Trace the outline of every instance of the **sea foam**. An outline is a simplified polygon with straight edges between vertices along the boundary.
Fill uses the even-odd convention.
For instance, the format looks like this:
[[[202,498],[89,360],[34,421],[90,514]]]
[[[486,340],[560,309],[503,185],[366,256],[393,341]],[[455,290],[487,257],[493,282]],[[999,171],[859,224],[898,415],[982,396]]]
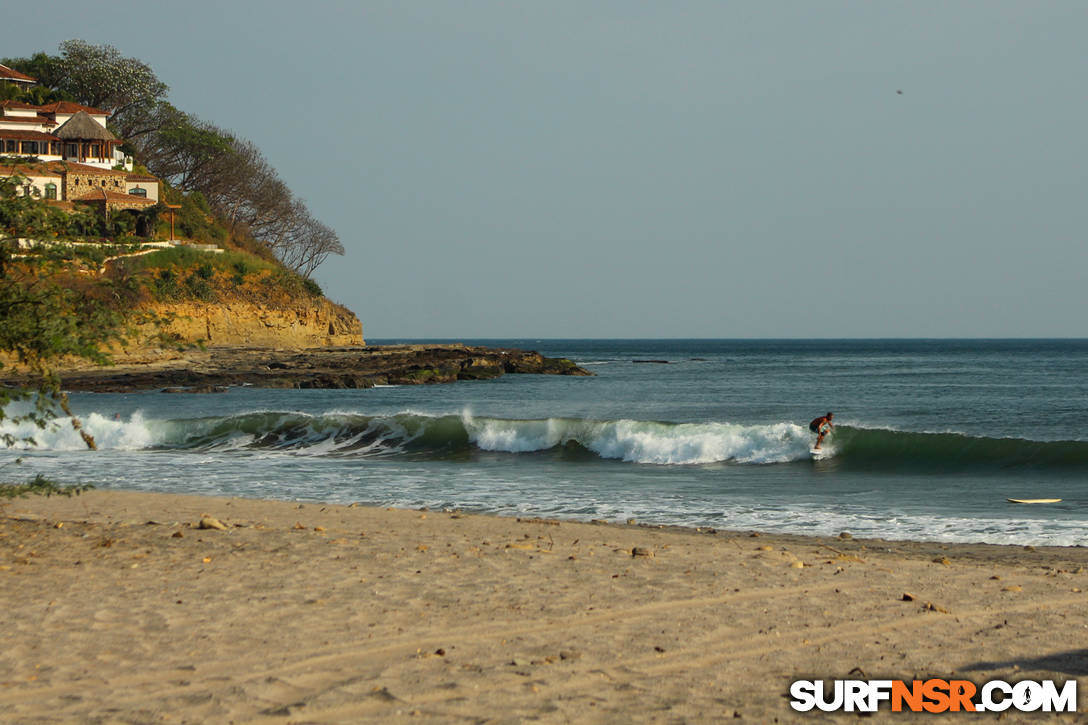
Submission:
[[[778,463],[799,460],[807,455],[810,435],[796,424],[744,425],[721,423],[678,424],[632,420],[598,421],[578,419],[550,418],[544,420],[478,419],[466,414],[461,418],[471,442],[483,450],[522,452],[545,450],[573,442],[606,458],[638,463],[668,465],[709,463],[731,461],[742,463]]]

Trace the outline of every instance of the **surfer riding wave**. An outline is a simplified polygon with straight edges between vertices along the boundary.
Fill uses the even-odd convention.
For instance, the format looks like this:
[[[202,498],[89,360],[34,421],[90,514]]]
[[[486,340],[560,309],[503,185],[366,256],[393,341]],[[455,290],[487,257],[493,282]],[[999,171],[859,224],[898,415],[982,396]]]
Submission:
[[[817,433],[817,438],[812,450],[820,450],[821,444],[826,435],[828,435],[834,427],[832,422],[833,416],[833,412],[828,412],[826,415],[816,418],[810,422],[809,427],[810,431]]]

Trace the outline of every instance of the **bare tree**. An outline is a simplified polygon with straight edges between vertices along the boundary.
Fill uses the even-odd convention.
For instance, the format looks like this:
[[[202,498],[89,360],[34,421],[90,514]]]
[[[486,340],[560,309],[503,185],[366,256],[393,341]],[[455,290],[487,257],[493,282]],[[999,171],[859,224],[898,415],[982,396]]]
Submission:
[[[336,232],[329,227],[314,218],[301,200],[296,199],[293,203],[293,212],[272,230],[272,234],[265,240],[269,247],[281,262],[307,279],[319,265],[331,254],[343,255],[345,250]]]

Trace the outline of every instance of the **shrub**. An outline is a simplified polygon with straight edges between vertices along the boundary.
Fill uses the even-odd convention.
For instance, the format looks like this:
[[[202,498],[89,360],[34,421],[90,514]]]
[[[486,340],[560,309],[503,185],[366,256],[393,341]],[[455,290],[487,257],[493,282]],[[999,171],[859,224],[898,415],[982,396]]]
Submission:
[[[39,474],[34,479],[24,484],[0,484],[0,498],[9,498],[24,497],[30,494],[47,496],[60,495],[70,497],[94,488],[92,484],[85,484],[74,486],[64,486]]]
[[[168,300],[176,298],[179,293],[177,282],[177,276],[172,268],[166,268],[158,271],[153,283],[156,295],[159,299]]]
[[[212,285],[208,283],[208,278],[202,277],[197,269],[197,272],[189,276],[186,281],[186,289],[189,297],[203,301],[214,301],[217,297]]]
[[[323,297],[323,291],[317,282],[308,278],[304,278],[302,284],[304,289],[313,297]]]

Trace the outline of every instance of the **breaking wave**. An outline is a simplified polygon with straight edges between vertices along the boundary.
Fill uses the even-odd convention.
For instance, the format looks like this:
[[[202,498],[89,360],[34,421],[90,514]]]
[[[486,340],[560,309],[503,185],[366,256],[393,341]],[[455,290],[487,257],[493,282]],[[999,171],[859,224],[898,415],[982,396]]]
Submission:
[[[806,428],[791,422],[750,425],[723,422],[679,423],[638,420],[598,420],[575,418],[520,419],[477,417],[470,414],[435,416],[410,412],[380,416],[333,412],[316,415],[294,412],[254,412],[223,417],[164,420],[148,420],[137,414],[124,422],[92,414],[83,421],[102,449],[130,450],[267,451],[298,455],[356,457],[408,457],[416,459],[467,458],[485,451],[517,455],[552,452],[573,460],[595,458],[656,465],[808,463],[812,436]],[[838,426],[826,447],[831,456],[818,464],[848,469],[883,470],[926,468],[949,470],[980,468],[1052,468],[1088,470],[1088,441],[1038,441],[947,433],[925,433]],[[0,430],[19,437],[34,436],[39,450],[77,450],[84,446],[78,435],[63,419],[50,431],[0,426]]]

